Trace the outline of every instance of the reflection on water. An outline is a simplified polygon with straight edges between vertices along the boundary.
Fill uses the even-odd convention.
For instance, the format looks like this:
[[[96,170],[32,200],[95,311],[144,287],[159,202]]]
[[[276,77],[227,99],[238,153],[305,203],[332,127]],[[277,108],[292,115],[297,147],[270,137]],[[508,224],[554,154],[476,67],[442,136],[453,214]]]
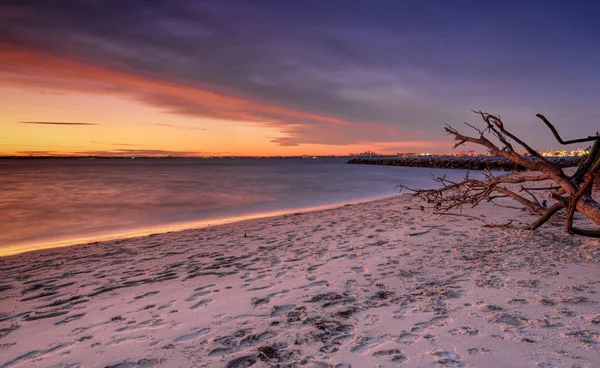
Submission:
[[[0,160],[0,248],[45,243],[72,239],[104,236],[148,228],[169,228],[177,224],[325,205],[396,194],[394,186],[401,183],[413,186],[432,186],[431,173],[441,170],[431,169],[354,165],[347,165],[343,159],[197,159],[150,160]],[[448,170],[453,177],[463,173]]]

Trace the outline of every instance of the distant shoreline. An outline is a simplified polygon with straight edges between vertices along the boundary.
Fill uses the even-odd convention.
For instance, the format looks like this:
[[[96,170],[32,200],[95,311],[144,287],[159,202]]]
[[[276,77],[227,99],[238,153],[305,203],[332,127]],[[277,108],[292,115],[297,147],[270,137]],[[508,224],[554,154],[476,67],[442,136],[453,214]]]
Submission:
[[[525,168],[510,161],[502,157],[494,156],[468,156],[464,157],[452,156],[418,156],[414,157],[372,158],[353,158],[348,161],[348,164],[377,165],[394,166],[419,167],[456,169],[479,170],[524,170]],[[561,167],[577,166],[579,157],[545,157],[551,162]]]
[[[0,160],[89,160],[93,159],[108,160],[129,160],[133,159],[150,160],[161,160],[184,159],[204,160],[219,159],[309,159],[332,158],[348,158],[351,156],[336,156],[332,155],[326,156],[51,156],[45,155],[47,156],[0,156]]]

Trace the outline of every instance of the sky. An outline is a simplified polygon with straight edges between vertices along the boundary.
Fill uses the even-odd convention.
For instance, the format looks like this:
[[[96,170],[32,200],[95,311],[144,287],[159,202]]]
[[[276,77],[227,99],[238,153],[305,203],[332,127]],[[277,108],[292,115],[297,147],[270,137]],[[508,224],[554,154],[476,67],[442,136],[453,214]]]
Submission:
[[[463,122],[481,123],[471,108],[500,115],[507,127],[539,149],[557,148],[557,144],[534,114],[542,113],[568,138],[592,135],[599,129],[600,102],[600,2],[591,1],[463,1],[253,0],[126,0],[0,0],[0,154],[158,155],[340,155],[368,150],[384,153],[409,152],[450,152],[454,142],[443,130],[446,123],[469,132]]]

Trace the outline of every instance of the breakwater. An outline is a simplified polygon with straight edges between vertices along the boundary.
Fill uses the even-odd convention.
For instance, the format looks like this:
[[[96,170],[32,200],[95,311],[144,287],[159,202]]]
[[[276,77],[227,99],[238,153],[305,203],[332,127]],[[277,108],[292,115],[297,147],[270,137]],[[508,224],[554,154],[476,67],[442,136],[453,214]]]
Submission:
[[[524,167],[516,164],[502,157],[494,156],[466,156],[462,157],[454,156],[416,156],[414,157],[359,157],[353,158],[348,161],[349,164],[381,165],[392,166],[426,167],[439,168],[451,168],[473,170],[524,170]],[[549,161],[561,167],[577,166],[579,157],[546,157]]]

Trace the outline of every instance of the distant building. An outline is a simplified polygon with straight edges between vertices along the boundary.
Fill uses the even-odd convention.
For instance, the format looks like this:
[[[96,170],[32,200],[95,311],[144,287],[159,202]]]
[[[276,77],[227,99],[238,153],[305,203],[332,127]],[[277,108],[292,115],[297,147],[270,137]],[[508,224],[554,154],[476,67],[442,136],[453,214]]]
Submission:
[[[352,157],[375,157],[386,156],[375,152],[369,151],[365,151],[365,152],[354,154],[355,153],[350,153],[349,156]]]

